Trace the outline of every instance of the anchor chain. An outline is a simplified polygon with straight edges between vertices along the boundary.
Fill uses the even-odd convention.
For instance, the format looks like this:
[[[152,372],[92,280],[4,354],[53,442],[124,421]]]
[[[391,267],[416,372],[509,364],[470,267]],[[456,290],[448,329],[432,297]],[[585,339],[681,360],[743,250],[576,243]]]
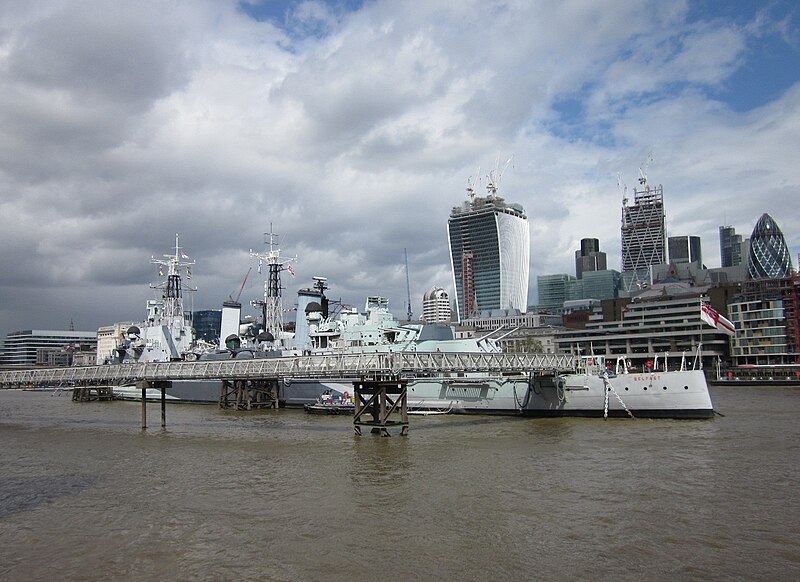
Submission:
[[[609,399],[609,392],[612,392],[622,407],[629,416],[630,418],[634,419],[634,416],[611,384],[606,370],[601,376],[603,380],[604,386],[604,419],[608,417]]]

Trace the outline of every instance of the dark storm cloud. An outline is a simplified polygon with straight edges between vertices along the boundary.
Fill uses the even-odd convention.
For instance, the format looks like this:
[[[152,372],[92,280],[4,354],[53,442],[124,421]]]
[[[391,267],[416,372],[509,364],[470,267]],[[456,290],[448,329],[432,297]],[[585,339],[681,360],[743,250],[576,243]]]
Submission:
[[[270,6],[208,0],[127,3],[63,0],[0,6],[0,284],[0,335],[10,328],[63,326],[68,312],[86,329],[140,315],[155,273],[149,257],[170,252],[176,234],[194,260],[195,307],[214,308],[238,289],[251,268],[242,299],[248,301],[263,294],[263,281],[248,250],[264,250],[264,233],[273,228],[286,255],[298,255],[295,280],[285,276],[285,304],[316,275],[329,276],[332,296],[362,307],[366,294],[385,293],[399,315],[406,300],[405,251],[416,313],[422,293],[433,285],[451,285],[445,225],[451,208],[464,200],[466,180],[480,168],[482,194],[488,171],[514,154],[499,193],[525,207],[532,225],[532,275],[572,271],[575,242],[585,236],[599,237],[612,265],[618,262],[621,194],[615,184],[621,171],[632,188],[644,151],[655,149],[652,179],[664,183],[671,228],[699,229],[711,249],[722,209],[742,233],[769,204],[791,196],[800,182],[791,153],[797,150],[800,91],[795,87],[742,115],[707,95],[747,61],[748,29],[710,18],[687,22],[685,4],[627,1],[597,7],[569,0],[537,3],[369,2],[347,12],[317,3],[298,3],[270,13]],[[788,208],[780,227],[796,243],[797,213]]]

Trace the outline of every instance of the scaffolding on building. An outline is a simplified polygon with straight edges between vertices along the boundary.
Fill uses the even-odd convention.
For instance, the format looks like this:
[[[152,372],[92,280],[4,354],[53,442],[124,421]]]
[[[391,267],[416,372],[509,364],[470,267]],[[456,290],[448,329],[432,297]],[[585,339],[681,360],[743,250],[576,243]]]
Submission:
[[[478,317],[478,307],[474,281],[474,271],[473,267],[474,261],[474,253],[466,251],[462,255],[462,271],[461,275],[462,279],[463,298],[464,308],[464,319]]]

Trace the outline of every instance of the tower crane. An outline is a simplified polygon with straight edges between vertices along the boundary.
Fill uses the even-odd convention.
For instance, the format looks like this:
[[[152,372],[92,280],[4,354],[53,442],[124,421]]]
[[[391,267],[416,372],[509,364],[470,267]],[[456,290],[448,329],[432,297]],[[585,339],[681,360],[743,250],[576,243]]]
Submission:
[[[647,187],[647,171],[651,162],[653,161],[653,157],[652,152],[649,152],[645,161],[639,168],[639,176],[638,180],[640,185]]]
[[[466,190],[470,201],[473,200],[476,193],[475,190],[476,182],[480,182],[480,168],[479,166],[474,175],[469,177],[467,180],[467,186]]]
[[[500,181],[504,172],[512,161],[514,156],[512,155],[506,162],[501,169],[499,166],[500,159],[498,154],[497,162],[495,169],[491,170],[488,175],[487,189],[490,196],[495,196],[499,187]]]
[[[626,206],[628,201],[627,196],[627,186],[619,171],[617,174],[617,182],[618,188],[622,194],[623,206]]]

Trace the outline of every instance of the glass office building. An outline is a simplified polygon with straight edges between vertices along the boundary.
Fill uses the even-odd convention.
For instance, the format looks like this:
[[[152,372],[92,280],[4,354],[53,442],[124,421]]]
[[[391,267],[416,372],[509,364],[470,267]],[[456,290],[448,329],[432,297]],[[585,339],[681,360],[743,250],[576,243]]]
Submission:
[[[506,204],[502,198],[491,194],[485,197],[472,196],[460,206],[453,208],[448,221],[448,237],[454,288],[456,292],[456,307],[459,321],[496,309],[516,309],[524,313],[527,309],[530,251],[530,234],[528,220],[523,208],[517,204]]]
[[[720,226],[719,229],[721,265],[723,267],[731,267],[740,265],[742,258],[742,236],[736,234],[734,226]]]
[[[750,246],[748,260],[748,271],[751,279],[777,278],[789,277],[792,273],[793,269],[788,247],[780,229],[770,215],[765,213],[759,219],[755,226],[750,239]]]

